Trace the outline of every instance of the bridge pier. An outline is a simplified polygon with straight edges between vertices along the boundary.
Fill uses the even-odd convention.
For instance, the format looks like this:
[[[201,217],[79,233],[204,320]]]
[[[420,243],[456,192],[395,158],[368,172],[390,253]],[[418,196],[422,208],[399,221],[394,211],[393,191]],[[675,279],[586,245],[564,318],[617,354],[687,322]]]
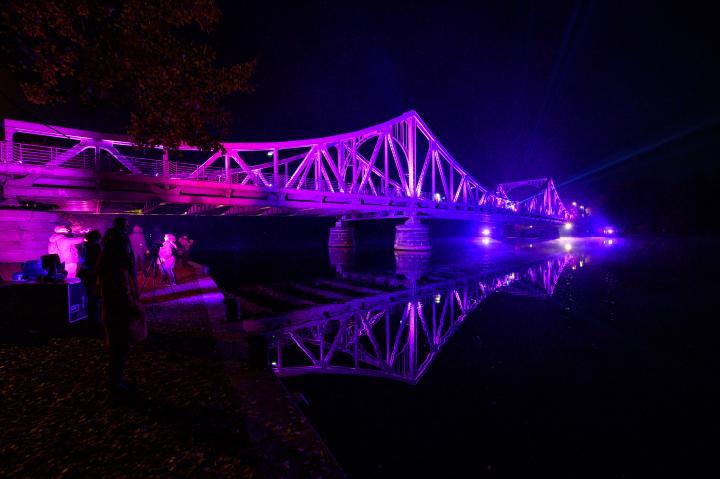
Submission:
[[[330,228],[330,232],[328,246],[331,248],[354,248],[354,233],[353,229],[341,220],[339,220],[334,227]]]
[[[337,273],[341,275],[350,271],[354,263],[354,249],[345,247],[329,247],[329,254],[331,265],[335,267]]]
[[[415,217],[410,217],[404,224],[396,226],[396,232],[394,244],[395,250],[410,251],[427,251],[431,250],[431,245],[429,231],[429,227],[420,223]]]
[[[413,284],[422,277],[427,274],[430,268],[431,256],[431,251],[405,251],[399,250],[395,252],[396,268],[396,272],[406,277],[409,282]]]

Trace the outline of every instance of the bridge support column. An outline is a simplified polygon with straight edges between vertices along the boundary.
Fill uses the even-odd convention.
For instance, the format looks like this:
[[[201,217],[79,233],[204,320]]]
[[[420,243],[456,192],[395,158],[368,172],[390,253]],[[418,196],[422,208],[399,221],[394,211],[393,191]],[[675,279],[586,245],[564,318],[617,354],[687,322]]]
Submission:
[[[329,241],[328,245],[332,248],[350,248],[354,247],[354,232],[352,228],[340,220],[336,222],[336,225],[330,229]]]
[[[415,217],[410,217],[405,224],[397,225],[394,246],[395,250],[412,251],[426,251],[431,250],[429,227],[420,223]]]

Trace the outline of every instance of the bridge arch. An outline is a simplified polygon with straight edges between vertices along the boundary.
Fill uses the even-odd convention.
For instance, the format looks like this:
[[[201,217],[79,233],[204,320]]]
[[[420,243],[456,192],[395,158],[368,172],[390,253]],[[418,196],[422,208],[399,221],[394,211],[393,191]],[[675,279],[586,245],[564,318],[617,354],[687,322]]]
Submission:
[[[5,140],[0,148],[0,175],[9,179],[4,192],[17,201],[32,201],[52,205],[58,210],[72,211],[75,206],[82,205],[82,211],[164,213],[164,205],[172,205],[167,214],[185,209],[181,214],[299,214],[361,218],[403,216],[470,219],[492,215],[523,215],[518,209],[519,203],[508,201],[500,190],[488,191],[449,153],[416,112],[410,111],[388,121],[352,132],[312,139],[270,142],[225,142],[222,151],[201,151],[185,146],[172,150],[156,149],[150,157],[130,150],[134,145],[129,137],[5,119]],[[560,222],[565,214],[553,185],[543,209],[530,202],[524,211],[535,221]],[[72,147],[22,144],[14,137],[19,133],[74,140]],[[117,168],[104,168],[104,156],[117,164]],[[190,162],[191,151],[199,158]],[[120,205],[137,204],[122,210]]]

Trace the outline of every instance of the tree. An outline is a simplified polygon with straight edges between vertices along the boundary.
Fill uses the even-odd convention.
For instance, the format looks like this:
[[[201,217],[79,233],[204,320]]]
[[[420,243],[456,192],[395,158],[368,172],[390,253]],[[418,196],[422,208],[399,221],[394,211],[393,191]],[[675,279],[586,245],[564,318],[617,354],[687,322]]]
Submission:
[[[223,98],[237,92],[251,92],[250,80],[256,66],[254,61],[223,67],[215,66],[215,51],[203,41],[220,19],[220,13],[213,0],[9,0],[0,15],[6,66],[13,71],[28,101],[40,105],[75,102],[98,108],[110,108],[127,113],[127,131],[138,145],[176,147],[185,144],[203,149],[218,149],[220,137],[229,124],[230,115],[222,106]]]

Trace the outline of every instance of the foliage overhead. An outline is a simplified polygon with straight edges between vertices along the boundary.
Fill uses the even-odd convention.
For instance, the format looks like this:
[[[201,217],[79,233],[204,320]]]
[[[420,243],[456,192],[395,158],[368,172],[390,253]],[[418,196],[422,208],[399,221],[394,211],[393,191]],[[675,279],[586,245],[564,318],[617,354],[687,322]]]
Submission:
[[[175,147],[185,144],[205,149],[218,149],[220,137],[229,124],[230,116],[220,102],[231,93],[252,91],[250,80],[255,67],[254,61],[223,67],[215,66],[215,51],[202,41],[220,20],[220,13],[213,0],[9,0],[0,14],[6,66],[12,69],[28,101],[40,105],[77,102],[90,107],[108,108],[127,113],[127,131],[139,145]]]

